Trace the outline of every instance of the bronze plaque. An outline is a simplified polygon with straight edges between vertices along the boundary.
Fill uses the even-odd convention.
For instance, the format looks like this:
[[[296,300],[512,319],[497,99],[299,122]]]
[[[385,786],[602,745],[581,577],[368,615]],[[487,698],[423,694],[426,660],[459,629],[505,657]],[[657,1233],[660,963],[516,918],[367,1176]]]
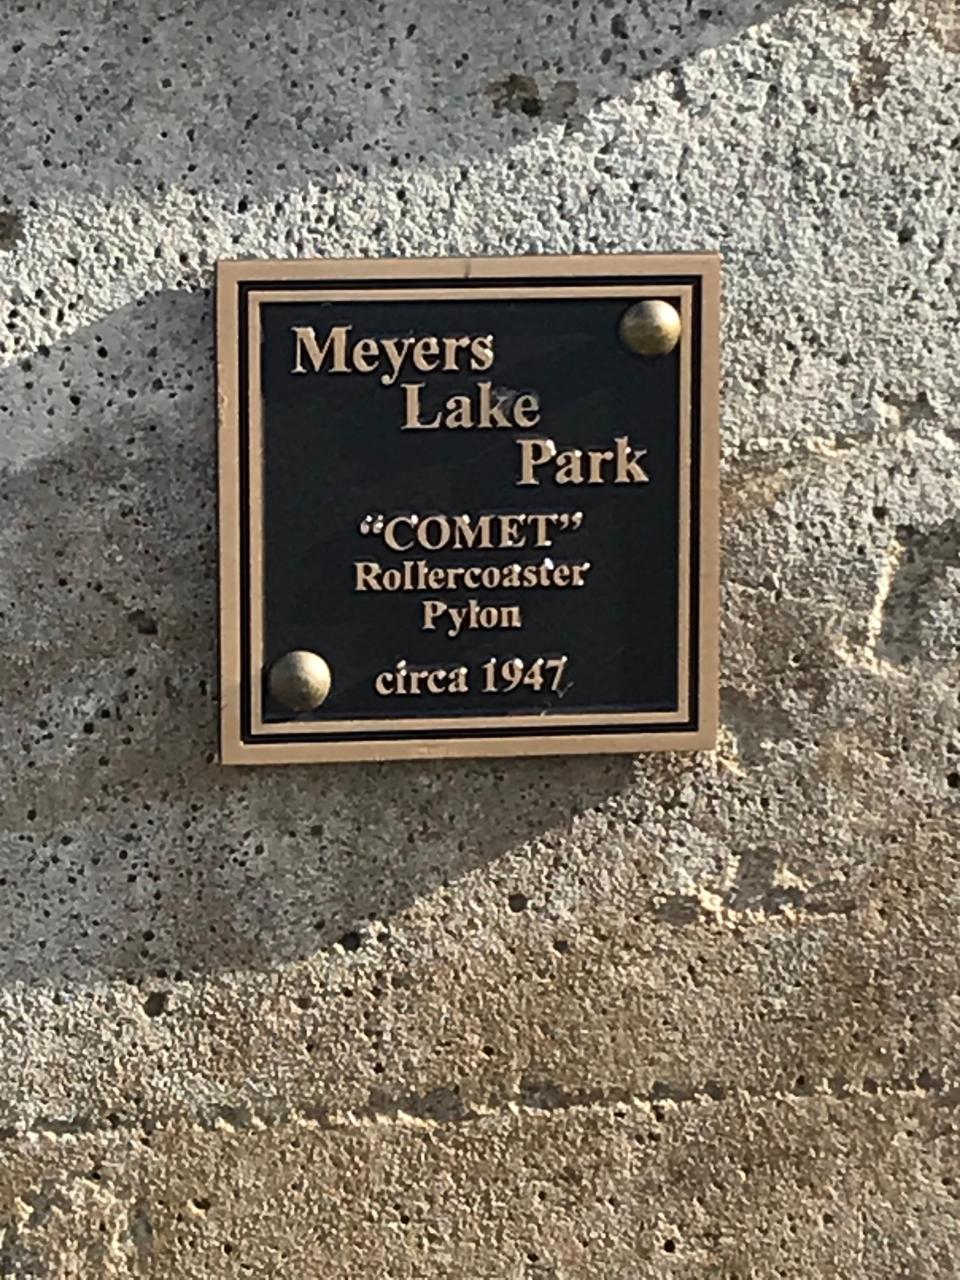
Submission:
[[[221,759],[232,764],[708,748],[714,744],[717,715],[717,535],[719,258],[711,254],[356,261],[221,262],[218,273],[221,680]]]

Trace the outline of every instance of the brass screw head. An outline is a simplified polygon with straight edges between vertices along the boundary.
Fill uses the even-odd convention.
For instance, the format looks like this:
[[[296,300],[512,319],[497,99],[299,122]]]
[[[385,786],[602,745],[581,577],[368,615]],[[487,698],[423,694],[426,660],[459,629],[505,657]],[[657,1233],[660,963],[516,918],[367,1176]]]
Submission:
[[[631,351],[644,356],[667,355],[676,347],[681,335],[681,318],[676,308],[666,301],[659,299],[648,299],[632,305],[621,317],[619,329],[621,340]]]
[[[273,698],[290,709],[299,712],[313,710],[324,702],[331,690],[332,674],[326,661],[314,652],[303,650],[294,650],[286,654],[275,662],[270,669],[268,680],[269,691]]]

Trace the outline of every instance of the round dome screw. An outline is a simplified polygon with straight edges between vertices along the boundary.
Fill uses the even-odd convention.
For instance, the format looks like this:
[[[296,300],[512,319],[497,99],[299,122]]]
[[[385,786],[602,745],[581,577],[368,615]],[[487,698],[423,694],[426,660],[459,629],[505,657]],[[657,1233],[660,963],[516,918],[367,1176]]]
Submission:
[[[673,305],[663,299],[648,299],[630,306],[621,317],[619,329],[621,339],[627,348],[639,355],[652,356],[668,354],[675,348],[681,336],[682,326],[680,314]]]
[[[313,710],[324,702],[330,692],[332,681],[331,669],[325,660],[316,653],[305,650],[295,650],[289,652],[274,662],[270,669],[268,679],[269,692],[275,700],[291,710],[298,712]]]

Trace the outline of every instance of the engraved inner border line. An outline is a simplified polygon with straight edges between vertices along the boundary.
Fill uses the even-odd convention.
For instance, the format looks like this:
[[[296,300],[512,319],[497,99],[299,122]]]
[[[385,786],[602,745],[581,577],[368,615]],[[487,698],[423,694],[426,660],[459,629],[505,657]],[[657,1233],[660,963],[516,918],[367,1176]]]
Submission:
[[[441,730],[559,729],[569,727],[677,726],[690,723],[690,569],[692,348],[695,333],[691,285],[674,283],[652,284],[647,277],[644,283],[588,284],[579,282],[491,285],[488,279],[481,283],[439,282],[409,288],[413,281],[397,281],[383,287],[358,289],[352,280],[348,287],[246,289],[248,447],[246,457],[249,489],[248,518],[249,646],[249,735],[255,739],[384,731]],[[260,306],[270,302],[467,300],[478,297],[491,300],[557,298],[566,299],[661,296],[667,292],[680,300],[684,339],[680,343],[679,431],[678,648],[677,685],[680,705],[675,711],[644,711],[557,713],[551,711],[429,717],[397,715],[387,719],[359,716],[348,720],[264,721],[262,717],[262,687],[264,622],[263,599],[263,443]]]

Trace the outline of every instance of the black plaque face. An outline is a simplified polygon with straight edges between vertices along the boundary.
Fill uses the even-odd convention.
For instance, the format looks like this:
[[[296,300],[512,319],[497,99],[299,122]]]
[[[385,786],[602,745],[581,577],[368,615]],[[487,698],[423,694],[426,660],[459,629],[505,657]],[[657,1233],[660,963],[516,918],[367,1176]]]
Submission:
[[[716,719],[716,509],[719,262],[711,255],[400,261],[224,262],[218,276],[220,431],[222,760],[255,763],[706,748],[714,743]]]

